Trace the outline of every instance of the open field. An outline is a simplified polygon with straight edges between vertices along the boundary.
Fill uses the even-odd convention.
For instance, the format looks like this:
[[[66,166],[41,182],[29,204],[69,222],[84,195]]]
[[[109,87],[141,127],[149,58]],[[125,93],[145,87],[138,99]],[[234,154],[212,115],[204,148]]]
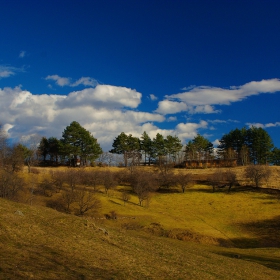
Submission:
[[[141,208],[134,194],[125,206],[120,196],[124,186],[119,186],[107,195],[101,190],[97,194],[102,203],[102,207],[99,212],[82,217],[61,213],[43,206],[48,198],[37,196],[33,201],[32,206],[0,199],[0,279],[202,279],[280,279],[280,198],[278,193],[252,189],[236,188],[230,194],[223,190],[213,193],[211,187],[197,184],[182,193],[175,189],[169,192],[157,192],[153,194],[148,204]],[[205,176],[213,171],[209,170],[190,170],[198,176]],[[104,214],[116,213],[117,219],[105,219]],[[270,182],[276,189],[279,180],[275,173],[275,180]],[[43,169],[40,174],[29,175],[41,177]]]

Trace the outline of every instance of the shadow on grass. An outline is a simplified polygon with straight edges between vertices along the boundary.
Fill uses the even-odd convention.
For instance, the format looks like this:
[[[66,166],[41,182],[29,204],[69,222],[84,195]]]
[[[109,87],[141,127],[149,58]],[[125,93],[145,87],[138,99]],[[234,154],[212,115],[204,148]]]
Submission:
[[[194,188],[196,189],[192,188],[187,188],[185,191],[185,193],[213,193],[213,191],[212,187],[209,186],[209,188]]]
[[[269,247],[280,248],[280,241],[279,237],[280,227],[280,216],[276,216],[275,218],[266,220],[262,220],[255,222],[245,223],[247,224],[241,223],[237,224],[237,226],[254,237],[250,238],[237,238],[232,240],[236,247],[241,248],[265,248]]]
[[[181,191],[177,189],[173,188],[161,188],[156,191],[159,193],[164,193],[162,194],[171,193],[169,194],[174,193],[180,193]]]
[[[121,205],[122,205],[122,204],[113,200],[109,199],[108,201],[114,204]]]
[[[43,245],[38,248],[35,246],[31,248],[22,248],[28,257],[28,261],[19,255],[17,260],[12,259],[6,261],[12,264],[16,264],[13,272],[8,266],[3,268],[1,272],[5,277],[0,279],[27,279],[27,275],[32,275],[32,279],[34,276],[38,279],[49,279],[48,276],[51,275],[52,279],[68,279],[70,280],[75,279],[79,280],[88,279],[111,279],[112,274],[119,275],[121,278],[121,273],[118,271],[113,269],[109,266],[102,268],[92,264],[89,260],[82,259],[78,254],[70,256],[57,248],[53,249]],[[100,260],[100,265],[104,262],[101,258]]]
[[[240,227],[254,237],[250,238],[237,238],[231,240],[236,248],[244,249],[267,248],[280,248],[280,241],[279,237],[280,225],[280,216],[277,216],[272,219],[262,220],[256,222],[252,222],[244,224],[238,224],[239,228]],[[258,252],[258,251],[250,253],[246,253],[246,250],[232,252],[228,251],[226,252],[222,250],[220,252],[218,249],[215,253],[228,257],[232,258],[236,258],[258,263],[271,269],[280,271],[280,256],[265,256]]]
[[[247,253],[243,254],[244,253],[239,254],[235,252],[225,252],[219,251],[221,252],[213,252],[215,253],[219,255],[220,255],[231,258],[236,258],[252,262],[254,262],[275,270],[280,271],[280,258],[276,257],[266,257],[258,255],[246,254]]]

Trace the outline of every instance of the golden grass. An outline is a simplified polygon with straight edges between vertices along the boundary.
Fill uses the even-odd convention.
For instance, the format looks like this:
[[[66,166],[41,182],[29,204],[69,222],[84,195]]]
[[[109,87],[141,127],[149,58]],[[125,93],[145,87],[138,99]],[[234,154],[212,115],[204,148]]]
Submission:
[[[235,189],[229,194],[224,190],[213,193],[209,186],[195,185],[182,194],[179,189],[169,193],[154,193],[148,205],[140,207],[136,196],[132,195],[130,201],[124,205],[121,199],[121,190],[128,187],[120,186],[107,195],[101,191],[97,194],[102,203],[102,208],[98,215],[91,213],[84,217],[63,214],[43,206],[49,198],[37,195],[32,206],[12,202],[0,199],[0,279],[200,279],[280,279],[280,204],[279,197],[268,193],[250,190],[246,191]],[[24,174],[26,181],[40,181],[43,175],[54,169],[40,169],[40,174]],[[206,176],[215,170],[209,169],[201,170],[184,170],[180,172],[192,172],[198,176]],[[118,220],[105,220],[104,215],[113,211],[117,213]],[[243,173],[242,168],[238,168],[238,177]],[[275,169],[275,183],[278,180]],[[104,234],[106,228],[110,235]],[[53,198],[61,194],[55,194]]]
[[[96,221],[64,214],[41,207],[33,207],[4,200],[0,200],[0,228],[1,232],[0,239],[0,271],[1,279],[134,279],[276,279],[280,279],[280,272],[259,264],[252,259],[259,256],[246,251],[247,259],[251,258],[251,262],[243,260],[244,253],[241,258],[234,258],[236,252],[202,246],[197,244],[165,238],[161,238],[136,231],[127,231],[121,230],[114,226],[114,222],[100,224]],[[270,263],[277,259],[276,252],[270,258]],[[105,235],[101,229],[105,226],[110,235]]]

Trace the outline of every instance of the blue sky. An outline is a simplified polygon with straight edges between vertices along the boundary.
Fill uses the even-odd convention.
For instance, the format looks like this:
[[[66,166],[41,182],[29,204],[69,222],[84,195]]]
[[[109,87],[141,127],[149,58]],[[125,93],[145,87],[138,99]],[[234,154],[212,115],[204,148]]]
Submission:
[[[47,137],[54,136],[60,138],[64,128],[75,120],[92,132],[104,149],[109,150],[114,139],[121,131],[139,136],[145,131],[153,138],[158,132],[166,136],[170,134],[179,136],[184,144],[199,132],[216,145],[223,134],[233,129],[253,125],[265,128],[272,138],[276,147],[280,147],[280,115],[279,111],[280,97],[280,1],[245,1],[175,0],[85,1],[42,1],[0,0],[0,121],[11,138],[16,139],[37,133]]]

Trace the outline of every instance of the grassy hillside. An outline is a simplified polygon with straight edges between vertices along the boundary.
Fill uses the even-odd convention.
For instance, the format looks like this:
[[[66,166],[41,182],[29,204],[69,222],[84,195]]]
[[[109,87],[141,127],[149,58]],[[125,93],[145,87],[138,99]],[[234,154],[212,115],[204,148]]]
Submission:
[[[0,227],[1,232],[0,239],[0,279],[7,279],[280,279],[280,272],[275,264],[275,269],[271,269],[257,262],[273,267],[273,263],[279,262],[279,249],[261,250],[250,250],[238,251],[195,244],[162,237],[158,237],[142,232],[121,230],[114,226],[113,221],[99,224],[95,221],[64,214],[46,208],[23,205],[3,200],[0,200],[0,214],[1,218]],[[108,236],[104,233],[103,229],[108,230]],[[259,259],[261,254],[263,259]]]
[[[32,200],[32,206],[0,199],[0,279],[202,279],[280,279],[280,204],[279,195],[265,191],[240,188],[235,189],[229,194],[224,190],[213,193],[211,187],[202,185],[195,185],[182,194],[174,188],[171,192],[158,192],[153,194],[148,205],[140,207],[136,196],[132,195],[131,200],[124,205],[121,196],[121,190],[126,187],[120,186],[106,195],[102,190],[96,194],[103,204],[98,213],[90,213],[83,217],[60,213],[44,206],[49,199],[55,199],[60,193],[47,197],[36,195]],[[24,175],[28,181],[38,181],[47,170],[43,169],[39,174]],[[113,211],[118,218],[109,220],[103,217]],[[197,176],[205,176],[213,171],[197,170]],[[277,186],[276,180],[270,183]]]

